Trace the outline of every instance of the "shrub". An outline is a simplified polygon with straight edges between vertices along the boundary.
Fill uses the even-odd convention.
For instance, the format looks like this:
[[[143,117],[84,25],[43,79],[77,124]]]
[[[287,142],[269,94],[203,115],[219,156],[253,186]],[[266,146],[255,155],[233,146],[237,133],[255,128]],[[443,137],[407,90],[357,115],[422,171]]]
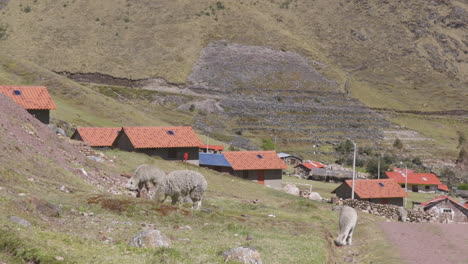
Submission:
[[[342,154],[346,154],[354,151],[354,146],[351,140],[347,139],[347,140],[342,142],[335,147],[335,149],[338,153]]]
[[[225,8],[222,2],[218,1],[217,3],[216,1],[216,7],[218,10],[222,10],[225,9]]]
[[[393,147],[399,149],[399,150],[403,149],[404,145],[403,147],[403,142],[397,137],[394,142],[393,145]]]
[[[464,184],[459,184],[458,187],[459,190],[468,190],[468,184],[466,183],[462,183]]]
[[[22,10],[24,13],[28,13],[32,11],[32,8],[29,6],[25,6],[27,7],[22,8]]]
[[[2,40],[7,39],[8,35],[7,30],[8,32],[8,25],[6,24],[0,24],[0,40]]]
[[[265,150],[274,150],[276,146],[275,146],[274,142],[270,139],[263,139],[262,144],[262,149]]]
[[[421,166],[423,164],[421,159],[419,158],[421,157],[416,157],[412,159],[412,163],[418,166]]]
[[[193,104],[191,104],[189,110],[189,111],[193,112],[195,109],[195,105]]]

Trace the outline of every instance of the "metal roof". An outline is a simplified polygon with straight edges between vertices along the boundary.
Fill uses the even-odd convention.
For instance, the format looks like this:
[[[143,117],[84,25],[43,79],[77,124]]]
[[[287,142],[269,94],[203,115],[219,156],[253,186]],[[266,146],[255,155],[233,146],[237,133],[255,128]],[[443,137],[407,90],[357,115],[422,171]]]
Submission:
[[[290,154],[284,153],[279,153],[277,154],[279,158],[283,158],[291,156]]]
[[[199,164],[201,165],[216,166],[231,167],[231,165],[225,158],[223,154],[200,153],[199,153]]]

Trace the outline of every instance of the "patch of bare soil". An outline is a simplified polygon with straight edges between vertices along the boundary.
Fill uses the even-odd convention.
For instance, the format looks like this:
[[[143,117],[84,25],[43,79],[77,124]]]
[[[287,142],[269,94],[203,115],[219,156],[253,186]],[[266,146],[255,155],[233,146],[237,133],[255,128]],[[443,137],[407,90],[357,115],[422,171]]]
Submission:
[[[390,242],[394,244],[395,248],[398,248],[401,258],[405,263],[416,264],[422,263],[427,264],[460,264],[468,263],[468,258],[466,251],[468,244],[468,224],[446,224],[424,223],[410,223],[388,222],[384,222],[380,224]]]

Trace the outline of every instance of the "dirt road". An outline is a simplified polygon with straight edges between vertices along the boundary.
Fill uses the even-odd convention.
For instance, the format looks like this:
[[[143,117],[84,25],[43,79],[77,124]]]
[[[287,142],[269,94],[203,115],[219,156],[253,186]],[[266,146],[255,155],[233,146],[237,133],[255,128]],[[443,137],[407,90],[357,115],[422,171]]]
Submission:
[[[445,224],[423,223],[411,223],[389,222],[382,222],[381,226],[390,242],[398,249],[402,260],[409,264],[464,264],[468,263],[468,257],[467,253],[468,247],[468,224]]]

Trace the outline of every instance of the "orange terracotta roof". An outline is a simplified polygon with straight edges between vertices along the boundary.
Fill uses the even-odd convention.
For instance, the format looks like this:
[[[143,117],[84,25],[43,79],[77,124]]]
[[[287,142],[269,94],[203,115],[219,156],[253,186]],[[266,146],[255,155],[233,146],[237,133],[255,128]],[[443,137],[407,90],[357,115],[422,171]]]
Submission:
[[[18,104],[22,106],[26,109],[35,110],[57,109],[55,104],[51,98],[46,87],[40,86],[0,86],[0,92],[10,98]]]
[[[193,147],[199,147],[202,143],[197,135],[191,127],[187,126],[185,127],[123,127],[123,131],[128,137],[134,147],[138,149],[145,148],[170,148]]]
[[[110,147],[113,143],[117,137],[119,132],[121,131],[121,127],[80,127],[74,132],[79,134],[84,142],[88,143],[93,147],[106,147],[106,146]]]
[[[312,169],[317,168],[321,168],[325,167],[322,163],[318,162],[313,161],[309,162],[305,162],[301,164],[299,164],[311,170]]]
[[[207,149],[207,148],[212,150],[219,151],[224,150],[224,146],[218,145],[211,145],[204,144],[200,145],[200,148],[203,149]]]
[[[440,190],[447,191],[448,193],[449,189],[448,186],[443,184],[439,184],[441,185],[438,185],[438,189]]]
[[[420,205],[418,206],[423,207],[427,206],[433,203],[437,203],[442,201],[446,199],[447,199],[455,203],[460,205],[460,206],[464,207],[464,205],[453,199],[445,195],[441,195],[433,199],[420,204]]]
[[[375,179],[371,180],[355,180],[355,192],[359,197],[363,199],[372,198],[391,198],[406,197],[409,195],[405,191],[395,180],[391,179]],[[352,189],[352,180],[347,180],[342,184],[347,184]]]
[[[428,173],[408,173],[408,184],[421,185],[438,185],[442,184],[435,174]],[[394,179],[400,184],[404,184],[405,180],[404,173],[394,172],[385,172],[385,173],[390,179]]]
[[[232,166],[233,170],[253,170],[276,169],[287,169],[287,165],[277,155],[276,151],[228,151],[223,153],[226,159]]]

